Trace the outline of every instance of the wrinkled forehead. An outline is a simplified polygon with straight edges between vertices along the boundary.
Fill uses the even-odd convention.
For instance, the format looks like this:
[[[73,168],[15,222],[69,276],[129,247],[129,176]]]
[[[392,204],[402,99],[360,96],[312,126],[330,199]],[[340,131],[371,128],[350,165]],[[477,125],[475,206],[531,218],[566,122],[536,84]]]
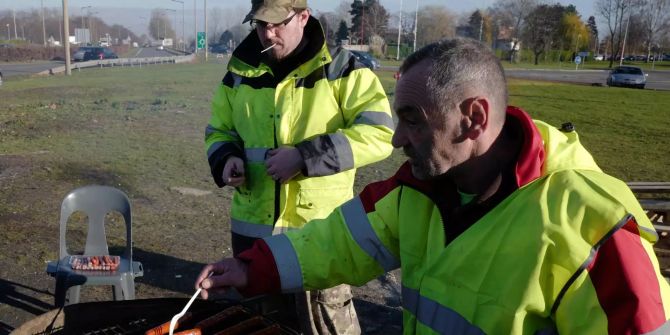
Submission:
[[[427,79],[431,66],[431,61],[425,60],[416,64],[403,73],[397,83],[395,91],[394,108],[396,110],[411,108],[428,107],[432,102],[434,97],[430,97],[427,87]]]

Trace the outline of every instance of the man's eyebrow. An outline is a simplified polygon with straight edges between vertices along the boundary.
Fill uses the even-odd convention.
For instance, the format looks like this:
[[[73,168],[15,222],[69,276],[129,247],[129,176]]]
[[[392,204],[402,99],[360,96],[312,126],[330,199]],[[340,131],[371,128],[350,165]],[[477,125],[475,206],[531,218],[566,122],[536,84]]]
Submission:
[[[410,114],[417,111],[418,110],[417,108],[413,106],[405,105],[406,106],[402,106],[395,109],[396,114]]]

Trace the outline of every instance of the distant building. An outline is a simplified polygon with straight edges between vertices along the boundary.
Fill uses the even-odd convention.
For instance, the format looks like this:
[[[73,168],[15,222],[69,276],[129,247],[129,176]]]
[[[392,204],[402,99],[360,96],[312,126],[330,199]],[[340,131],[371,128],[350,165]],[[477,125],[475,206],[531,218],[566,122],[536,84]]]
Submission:
[[[91,43],[91,37],[90,30],[88,29],[79,28],[75,28],[75,35],[76,43],[79,44],[86,44]]]

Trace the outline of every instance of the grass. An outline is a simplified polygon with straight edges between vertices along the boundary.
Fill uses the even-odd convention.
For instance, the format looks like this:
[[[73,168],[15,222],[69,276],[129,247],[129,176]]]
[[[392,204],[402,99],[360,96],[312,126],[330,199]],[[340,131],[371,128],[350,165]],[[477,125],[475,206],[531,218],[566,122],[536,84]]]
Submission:
[[[127,192],[133,204],[135,254],[145,265],[145,276],[137,280],[137,298],[161,297],[191,294],[193,279],[203,264],[230,254],[228,239],[229,188],[217,189],[212,182],[202,140],[209,116],[210,100],[225,71],[225,65],[214,60],[208,64],[158,65],[136,68],[110,68],[75,71],[71,77],[58,76],[9,79],[0,88],[0,261],[0,278],[6,282],[21,283],[36,290],[30,298],[51,303],[51,296],[42,293],[53,289],[53,281],[44,275],[44,261],[55,259],[58,248],[57,223],[60,203],[66,193],[77,187],[89,184],[103,184],[117,187]],[[666,153],[670,144],[670,94],[662,92],[512,80],[509,85],[512,104],[522,107],[533,116],[556,125],[569,120],[574,123],[584,143],[605,171],[624,180],[670,181],[670,156]],[[368,182],[389,177],[405,159],[397,149],[389,160],[360,169],[356,185],[357,192]],[[0,303],[0,321],[9,324],[28,317]],[[391,100],[395,84],[392,71],[379,71],[378,75]],[[185,195],[176,191],[174,187],[189,187],[213,192],[204,196]],[[82,228],[71,236],[83,236]]]

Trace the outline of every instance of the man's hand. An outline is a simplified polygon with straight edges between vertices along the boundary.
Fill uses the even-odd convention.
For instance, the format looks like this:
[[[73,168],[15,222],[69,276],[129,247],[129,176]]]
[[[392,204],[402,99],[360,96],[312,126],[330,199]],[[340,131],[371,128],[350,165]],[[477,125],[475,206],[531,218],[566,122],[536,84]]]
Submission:
[[[268,151],[265,163],[267,168],[268,175],[273,179],[281,183],[285,183],[297,175],[305,166],[303,158],[298,149],[291,147],[281,147],[279,148]]]
[[[235,258],[226,258],[219,262],[206,265],[201,272],[196,280],[195,285],[196,289],[202,288],[201,295],[202,299],[207,299],[210,294],[214,294],[223,293],[232,287],[243,289],[247,286],[247,265],[243,262]],[[212,273],[211,277],[207,277]]]
[[[237,187],[245,183],[245,174],[244,163],[242,159],[238,157],[230,156],[226,162],[222,174],[222,178],[225,183],[233,187]]]

